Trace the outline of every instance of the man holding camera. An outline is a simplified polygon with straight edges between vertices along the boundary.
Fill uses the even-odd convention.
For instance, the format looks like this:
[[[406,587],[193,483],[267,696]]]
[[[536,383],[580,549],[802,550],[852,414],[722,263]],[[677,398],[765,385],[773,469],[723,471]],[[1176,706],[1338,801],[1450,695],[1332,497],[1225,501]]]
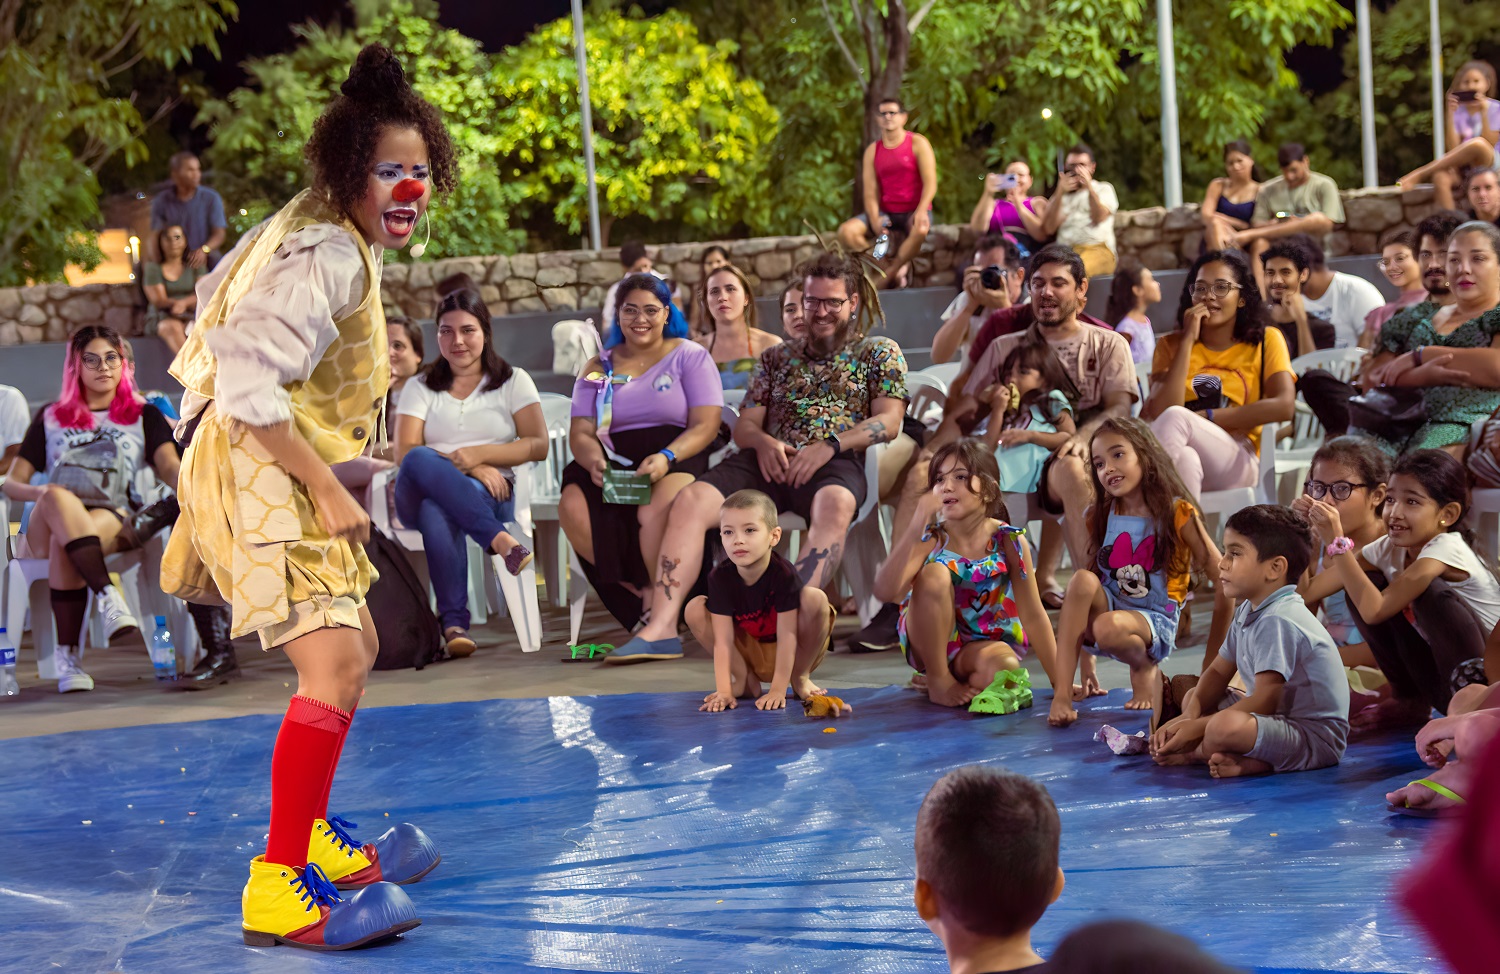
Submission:
[[[1286,143],[1278,149],[1278,162],[1282,175],[1263,182],[1258,190],[1250,228],[1235,232],[1226,245],[1248,251],[1256,279],[1264,294],[1268,290],[1261,257],[1274,239],[1302,233],[1323,239],[1346,220],[1337,184],[1328,176],[1312,171],[1304,147],[1297,143]]]
[[[1112,273],[1116,265],[1117,248],[1112,217],[1119,206],[1116,190],[1109,182],[1094,180],[1096,164],[1093,150],[1082,142],[1069,150],[1052,197],[1048,202],[1043,222],[1043,232],[1053,235],[1056,243],[1070,248],[1083,259],[1086,276],[1091,277]]]
[[[981,237],[977,245],[973,263],[963,271],[963,288],[941,315],[942,325],[932,339],[930,353],[933,364],[945,363],[967,350],[992,312],[1018,305],[1021,300],[1024,273],[1019,248],[1002,234],[992,233]]]

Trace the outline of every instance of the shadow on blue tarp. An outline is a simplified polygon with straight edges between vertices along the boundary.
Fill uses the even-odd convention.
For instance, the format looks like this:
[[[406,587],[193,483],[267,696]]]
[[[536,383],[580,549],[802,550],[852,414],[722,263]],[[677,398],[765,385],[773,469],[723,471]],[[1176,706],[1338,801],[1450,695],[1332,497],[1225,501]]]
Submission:
[[[941,773],[968,762],[1002,763],[1047,785],[1061,810],[1067,890],[1035,931],[1044,955],[1071,927],[1112,914],[1136,917],[1184,932],[1233,965],[1268,971],[1427,972],[1440,966],[1386,893],[1421,847],[1433,824],[1386,816],[1382,795],[1420,769],[1409,739],[1393,735],[1357,742],[1339,769],[1219,783],[1201,769],[1158,769],[1144,758],[1117,758],[1090,738],[1101,722],[1143,729],[1144,717],[1123,711],[1123,691],[1085,705],[1080,724],[1063,732],[1046,727],[1047,693],[1020,716],[976,718],[931,707],[909,690],[845,690],[856,716],[830,725],[787,711],[698,714],[694,693],[510,700],[360,710],[333,793],[333,812],[357,821],[366,840],[401,818],[423,825],[444,852],[435,874],[409,889],[426,922],[398,943],[342,955],[245,948],[238,939],[239,899],[249,857],[264,850],[270,753],[279,718],[264,716],[69,734],[0,743],[0,809],[7,827],[0,882],[7,929],[0,969],[133,972],[466,971],[943,972],[943,953],[911,909],[913,822],[922,796]]]

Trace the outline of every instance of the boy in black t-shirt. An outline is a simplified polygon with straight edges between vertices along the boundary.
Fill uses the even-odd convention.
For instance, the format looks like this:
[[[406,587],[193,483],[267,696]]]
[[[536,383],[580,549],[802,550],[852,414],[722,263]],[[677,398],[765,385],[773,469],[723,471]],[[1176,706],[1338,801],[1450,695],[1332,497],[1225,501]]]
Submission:
[[[713,647],[716,690],[706,696],[700,710],[715,712],[734,708],[738,697],[755,697],[757,709],[784,709],[789,686],[801,700],[824,692],[809,679],[827,652],[835,613],[822,590],[803,584],[792,564],[773,551],[781,536],[775,504],[764,492],[742,489],[730,495],[721,506],[720,536],[728,558],[710,571],[707,594],[688,603],[685,618],[699,644]],[[770,684],[763,696],[762,683]]]
[[[949,772],[931,788],[918,813],[915,838],[916,879],[914,901],[919,916],[943,943],[951,971],[990,972],[1026,971],[1035,974],[1060,970],[1042,959],[1031,947],[1031,930],[1062,892],[1065,878],[1059,865],[1060,819],[1052,799],[1043,785],[999,767],[971,765]]]

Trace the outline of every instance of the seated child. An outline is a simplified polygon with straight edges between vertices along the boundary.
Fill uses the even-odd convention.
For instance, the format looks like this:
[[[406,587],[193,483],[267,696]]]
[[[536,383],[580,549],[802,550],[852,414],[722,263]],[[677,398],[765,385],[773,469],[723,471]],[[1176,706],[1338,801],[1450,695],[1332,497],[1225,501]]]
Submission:
[[[1059,619],[1056,667],[1048,672],[1055,690],[1048,723],[1063,728],[1078,719],[1072,698],[1102,691],[1086,673],[1081,691],[1071,693],[1081,647],[1129,665],[1133,696],[1124,706],[1134,710],[1150,709],[1155,688],[1162,678],[1158,664],[1173,652],[1182,610],[1191,586],[1191,568],[1207,573],[1219,563],[1219,553],[1203,523],[1197,504],[1147,423],[1135,418],[1110,418],[1100,425],[1090,441],[1094,471],[1094,498],[1088,512],[1093,570],[1076,572],[1070,580]],[[1217,592],[1209,643],[1215,645],[1228,621],[1231,608],[1221,592]]]
[[[751,696],[760,710],[784,709],[789,686],[801,700],[824,692],[809,679],[828,651],[835,613],[822,590],[804,585],[791,563],[773,551],[781,536],[775,504],[765,493],[746,489],[730,494],[721,507],[720,536],[728,558],[709,573],[706,596],[699,596],[687,605],[685,619],[699,644],[713,649],[716,689],[705,697],[700,710],[714,712],[735,708],[737,698]],[[762,696],[762,683],[770,685]]]
[[[903,602],[897,630],[907,664],[926,676],[928,700],[950,708],[967,705],[975,712],[1008,713],[1030,704],[1030,681],[1019,660],[1030,647],[1047,666],[1054,655],[1052,630],[1037,588],[1029,550],[1020,530],[1007,525],[994,454],[980,440],[964,439],[939,448],[929,464],[929,491],[923,495],[911,520],[898,535],[875,580],[875,595],[883,602]]]
[[[1045,787],[1023,776],[995,767],[970,765],[949,772],[932,787],[919,809],[915,835],[916,878],[914,900],[918,914],[944,945],[951,972],[1001,972],[1023,970],[1039,974],[1053,970],[1031,947],[1031,929],[1062,892],[1066,881],[1059,866],[1060,818]]]
[[[1310,611],[1294,586],[1311,561],[1313,539],[1306,521],[1285,507],[1258,504],[1235,513],[1226,522],[1218,585],[1228,598],[1241,600],[1220,651],[1181,703],[1181,714],[1155,728],[1150,749],[1158,765],[1206,764],[1215,778],[1277,772],[1312,770],[1340,763],[1348,737],[1348,684],[1338,651],[1327,632]],[[1228,686],[1237,671],[1251,692],[1244,696]],[[1172,707],[1172,700],[1161,700],[1162,708]]]
[[[992,387],[987,396],[992,411],[983,429],[982,437],[995,451],[1003,490],[1013,493],[1033,493],[1038,489],[1045,461],[1076,432],[1073,409],[1065,391],[1073,388],[1057,356],[1046,343],[1024,342],[1014,348],[1003,363],[1000,374],[1005,381]]]

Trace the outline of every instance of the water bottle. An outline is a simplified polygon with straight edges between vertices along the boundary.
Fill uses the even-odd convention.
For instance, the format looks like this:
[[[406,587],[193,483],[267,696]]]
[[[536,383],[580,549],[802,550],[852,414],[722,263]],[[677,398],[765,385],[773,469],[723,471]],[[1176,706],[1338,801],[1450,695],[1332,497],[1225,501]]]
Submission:
[[[10,640],[4,627],[0,625],[0,697],[15,697],[19,695],[19,688],[15,673],[16,665],[16,648]]]
[[[151,638],[149,652],[157,681],[174,681],[177,677],[177,663],[175,647],[172,636],[166,625],[166,617],[158,615],[155,619],[155,630]]]

